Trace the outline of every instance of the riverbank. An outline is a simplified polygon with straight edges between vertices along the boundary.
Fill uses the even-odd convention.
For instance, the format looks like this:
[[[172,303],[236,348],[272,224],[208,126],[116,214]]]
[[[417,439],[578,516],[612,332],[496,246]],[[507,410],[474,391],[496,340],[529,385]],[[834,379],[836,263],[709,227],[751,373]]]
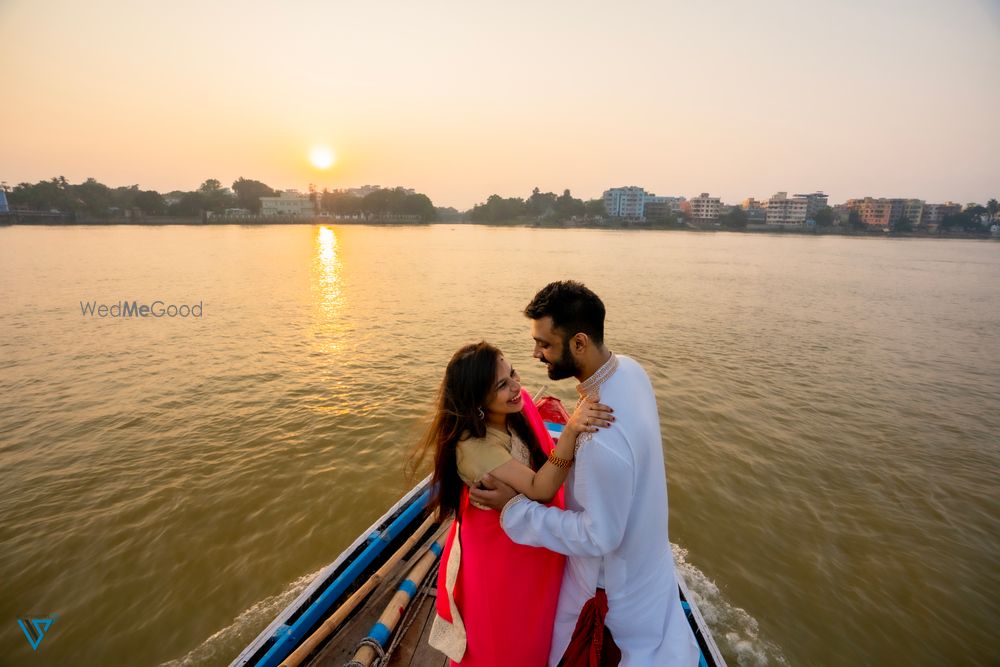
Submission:
[[[982,239],[1000,239],[1000,234],[974,234],[962,232],[935,233],[927,232],[890,232],[879,230],[863,231],[846,229],[841,227],[788,229],[738,229],[706,225],[702,226],[658,224],[624,224],[588,222],[584,223],[516,220],[489,222],[476,222],[465,220],[421,222],[406,222],[376,219],[366,220],[340,219],[323,216],[306,217],[230,218],[205,219],[197,216],[149,216],[141,218],[98,218],[82,216],[68,217],[62,214],[49,214],[39,213],[28,216],[12,213],[0,216],[0,225],[55,226],[105,225],[110,226],[158,226],[173,225],[214,226],[229,225],[252,226],[310,224],[409,226],[422,226],[434,224],[448,224],[493,227],[509,227],[552,229],[630,230],[636,231],[649,230],[706,233],[724,232],[781,236],[826,236],[876,238]]]

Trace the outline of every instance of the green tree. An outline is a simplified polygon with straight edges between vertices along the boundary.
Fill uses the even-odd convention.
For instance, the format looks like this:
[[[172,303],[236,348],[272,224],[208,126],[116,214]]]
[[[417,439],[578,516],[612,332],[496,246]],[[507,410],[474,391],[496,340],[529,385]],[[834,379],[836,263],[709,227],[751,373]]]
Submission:
[[[221,182],[216,179],[206,179],[199,188],[197,193],[203,196],[202,201],[202,209],[216,212],[220,212],[234,203],[234,199],[231,192],[227,189],[222,187]]]
[[[208,179],[203,182],[198,191],[204,194],[209,195],[216,193],[222,189],[221,182],[216,179]]]
[[[1000,211],[1000,203],[996,198],[991,198],[987,203],[986,208],[988,213],[991,220],[996,220]]]
[[[586,208],[583,201],[572,197],[571,193],[569,189],[565,189],[562,195],[556,199],[554,211],[557,220],[567,220],[576,216],[582,216],[585,212]]]
[[[237,206],[251,211],[256,214],[260,212],[261,208],[260,197],[272,197],[276,195],[275,191],[265,184],[259,181],[240,177],[232,185],[232,189],[235,194]]]
[[[342,192],[332,192],[324,191],[320,197],[321,210],[338,215],[359,215],[363,213],[362,201],[361,197]]]
[[[907,233],[913,231],[913,224],[905,215],[890,223],[890,231],[896,233]]]
[[[584,209],[585,215],[592,217],[606,217],[606,211],[603,198],[586,201]]]
[[[157,192],[152,190],[141,191],[135,195],[134,202],[134,206],[147,215],[161,215],[165,213],[167,209],[163,196]]]
[[[524,210],[525,215],[541,218],[555,213],[557,202],[557,196],[551,192],[541,193],[538,187],[534,187],[531,196],[525,201]]]
[[[503,198],[496,194],[492,194],[485,203],[476,205],[469,213],[469,219],[478,222],[509,222],[523,217],[526,213],[526,202],[519,198]]]
[[[834,213],[832,208],[828,206],[825,206],[819,209],[814,217],[815,222],[818,227],[829,227],[833,225],[834,217]]]
[[[720,222],[723,227],[730,229],[746,229],[748,220],[748,217],[745,210],[738,206],[733,206],[728,212],[720,216]]]
[[[424,194],[417,193],[415,194],[408,194],[403,203],[402,213],[410,215],[419,215],[422,222],[430,222],[436,220],[438,216],[437,210],[429,197]]]
[[[209,209],[207,195],[200,191],[184,193],[179,201],[168,208],[169,212],[176,215],[185,216],[200,216],[202,212]]]
[[[954,231],[960,231],[970,234],[982,234],[988,232],[988,226],[984,226],[981,222],[980,215],[987,210],[984,207],[972,204],[968,206],[961,212],[944,216],[938,228],[938,233],[948,233]]]
[[[113,191],[107,186],[93,178],[89,178],[83,183],[72,187],[74,195],[82,204],[82,210],[89,215],[102,218],[108,217],[110,207],[114,205],[114,198]]]

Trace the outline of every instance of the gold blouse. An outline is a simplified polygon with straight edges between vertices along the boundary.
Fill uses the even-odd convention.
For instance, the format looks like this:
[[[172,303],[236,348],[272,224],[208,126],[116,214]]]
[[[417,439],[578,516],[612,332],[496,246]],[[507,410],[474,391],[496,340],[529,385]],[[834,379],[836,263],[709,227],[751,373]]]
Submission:
[[[490,472],[511,460],[530,466],[530,456],[528,448],[516,434],[488,426],[484,438],[463,437],[457,445],[457,464],[459,476],[466,485],[473,488],[486,473]]]

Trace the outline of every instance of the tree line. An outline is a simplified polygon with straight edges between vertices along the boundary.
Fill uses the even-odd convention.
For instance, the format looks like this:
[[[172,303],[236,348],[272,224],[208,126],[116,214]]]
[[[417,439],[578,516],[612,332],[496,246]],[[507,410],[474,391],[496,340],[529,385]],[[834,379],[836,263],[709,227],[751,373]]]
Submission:
[[[524,199],[515,197],[505,198],[497,194],[490,195],[485,202],[474,206],[467,214],[468,219],[474,222],[507,222],[528,220],[561,222],[575,218],[598,218],[606,215],[603,199],[584,201],[573,197],[567,188],[560,197],[551,192],[542,192],[536,186],[528,198]]]
[[[276,196],[280,193],[261,181],[240,177],[227,189],[218,179],[207,179],[194,191],[174,191],[162,194],[154,190],[143,190],[137,185],[110,188],[91,177],[78,184],[71,184],[62,176],[33,183],[21,183],[11,188],[2,186],[12,207],[48,213],[77,214],[102,219],[121,217],[137,211],[146,216],[162,216],[195,217],[207,213],[223,214],[227,209],[243,209],[258,215],[261,210],[260,198]],[[379,189],[362,197],[343,192],[317,191],[310,185],[309,197],[315,202],[317,211],[345,215],[417,215],[424,223],[437,219],[437,212],[430,198],[423,194],[409,192],[402,188]]]

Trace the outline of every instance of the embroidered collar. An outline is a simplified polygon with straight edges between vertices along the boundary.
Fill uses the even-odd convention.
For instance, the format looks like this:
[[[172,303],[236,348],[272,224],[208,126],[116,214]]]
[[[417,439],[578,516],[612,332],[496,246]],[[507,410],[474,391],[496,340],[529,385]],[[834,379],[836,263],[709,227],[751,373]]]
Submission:
[[[576,389],[581,398],[588,397],[598,398],[600,386],[612,376],[618,368],[619,363],[616,355],[612,352],[609,358],[597,371],[584,381],[577,385]]]

